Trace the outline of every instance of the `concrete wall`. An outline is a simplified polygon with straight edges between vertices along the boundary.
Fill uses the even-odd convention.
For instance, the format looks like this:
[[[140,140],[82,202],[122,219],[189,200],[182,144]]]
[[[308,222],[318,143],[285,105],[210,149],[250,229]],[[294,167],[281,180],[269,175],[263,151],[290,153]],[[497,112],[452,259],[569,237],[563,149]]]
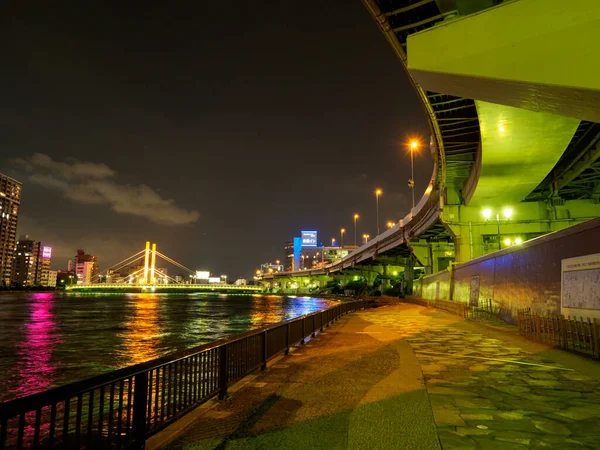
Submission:
[[[455,266],[451,272],[445,271],[425,277],[421,281],[421,294],[423,298],[434,299],[439,291],[439,298],[465,302],[480,299],[490,299],[509,314],[508,320],[516,321],[516,309],[530,307],[533,311],[561,313],[561,260],[600,252],[600,219],[594,219],[589,221],[549,235],[532,240],[520,245]],[[479,287],[479,295],[471,296],[472,286],[476,295],[477,283]]]
[[[422,279],[421,294],[421,298],[426,298],[431,300],[444,299],[450,299],[451,274],[448,270],[444,270],[428,276]],[[415,290],[415,294],[420,293]]]

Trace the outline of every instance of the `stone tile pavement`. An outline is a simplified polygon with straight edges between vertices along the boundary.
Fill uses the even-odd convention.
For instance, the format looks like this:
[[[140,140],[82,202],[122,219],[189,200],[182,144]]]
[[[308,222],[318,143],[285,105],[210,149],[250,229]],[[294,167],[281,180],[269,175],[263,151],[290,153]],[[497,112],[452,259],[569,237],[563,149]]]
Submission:
[[[173,449],[246,448],[327,449],[331,448],[382,449],[589,449],[600,448],[600,363],[527,341],[510,330],[505,332],[463,320],[449,314],[410,304],[404,304],[351,314],[296,352],[280,361],[224,402],[220,403],[169,447]]]
[[[396,331],[406,339],[413,349],[421,366],[441,444],[444,449],[497,449],[554,448],[558,449],[583,448],[600,448],[600,382],[595,379],[538,354],[525,350],[511,340],[488,336],[484,327],[476,326],[466,329],[452,325],[439,313],[427,314],[413,309],[400,314],[365,312],[364,319]]]

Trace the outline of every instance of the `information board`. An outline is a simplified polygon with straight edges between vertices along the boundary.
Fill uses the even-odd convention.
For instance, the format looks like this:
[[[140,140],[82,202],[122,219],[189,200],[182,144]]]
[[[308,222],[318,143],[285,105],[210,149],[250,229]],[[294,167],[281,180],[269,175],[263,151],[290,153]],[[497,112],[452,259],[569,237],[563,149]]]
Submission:
[[[600,254],[595,254],[574,258],[566,259],[562,261],[562,308],[569,308],[595,310],[600,310]]]

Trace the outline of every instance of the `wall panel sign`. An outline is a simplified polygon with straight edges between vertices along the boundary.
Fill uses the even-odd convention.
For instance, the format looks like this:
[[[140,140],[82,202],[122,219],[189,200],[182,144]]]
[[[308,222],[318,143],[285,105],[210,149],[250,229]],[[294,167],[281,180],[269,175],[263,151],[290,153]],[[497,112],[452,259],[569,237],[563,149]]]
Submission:
[[[562,308],[568,308],[600,310],[600,253],[562,260],[561,289]]]

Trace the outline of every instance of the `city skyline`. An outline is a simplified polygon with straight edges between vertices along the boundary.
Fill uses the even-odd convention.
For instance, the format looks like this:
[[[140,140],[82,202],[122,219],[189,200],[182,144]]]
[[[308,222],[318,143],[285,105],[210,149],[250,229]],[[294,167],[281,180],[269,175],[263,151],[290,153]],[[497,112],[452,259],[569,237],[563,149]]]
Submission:
[[[13,19],[1,32],[13,65],[0,75],[11,90],[1,108],[7,118],[0,133],[5,154],[0,171],[23,182],[24,191],[17,234],[28,234],[54,247],[53,267],[62,268],[78,247],[97,255],[104,268],[136,250],[150,238],[188,267],[209,267],[216,273],[251,276],[259,263],[281,258],[284,243],[302,229],[319,229],[324,240],[339,236],[339,228],[353,229],[353,213],[359,213],[358,234],[376,235],[375,188],[384,189],[379,205],[381,223],[402,218],[410,211],[410,158],[405,144],[410,137],[419,135],[424,146],[414,160],[417,202],[431,177],[432,162],[428,151],[429,133],[423,110],[396,59],[360,3],[347,5],[329,3],[325,9],[344,15],[334,30],[324,11],[315,14],[315,5],[280,6],[266,14],[266,6],[234,11],[221,4],[201,8],[121,10],[116,18],[109,6],[40,7],[35,18],[26,9],[6,11]],[[328,195],[319,193],[325,185]]]

